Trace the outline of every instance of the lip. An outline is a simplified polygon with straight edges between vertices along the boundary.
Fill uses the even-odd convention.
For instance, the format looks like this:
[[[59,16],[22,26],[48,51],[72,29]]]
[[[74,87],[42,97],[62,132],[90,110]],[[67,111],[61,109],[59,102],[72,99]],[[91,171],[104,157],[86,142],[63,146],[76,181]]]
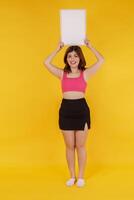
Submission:
[[[70,64],[77,64],[77,62],[72,63],[71,61]]]

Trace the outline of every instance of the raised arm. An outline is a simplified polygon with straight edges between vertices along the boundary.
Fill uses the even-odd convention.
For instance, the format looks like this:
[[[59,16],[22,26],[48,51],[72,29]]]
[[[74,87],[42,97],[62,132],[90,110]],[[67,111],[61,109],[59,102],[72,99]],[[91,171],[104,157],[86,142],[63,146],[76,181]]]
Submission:
[[[86,46],[93,52],[97,59],[97,62],[95,63],[85,70],[85,74],[87,79],[92,75],[96,73],[96,72],[100,67],[101,65],[104,61],[104,57],[93,47],[92,46],[90,42],[88,41],[90,40],[85,39],[85,41],[84,41]]]
[[[58,47],[44,60],[43,63],[50,73],[51,73],[60,79],[61,79],[63,71],[64,70],[56,66],[51,63],[53,58],[54,58],[59,51],[63,48],[64,44],[63,42],[59,42]]]

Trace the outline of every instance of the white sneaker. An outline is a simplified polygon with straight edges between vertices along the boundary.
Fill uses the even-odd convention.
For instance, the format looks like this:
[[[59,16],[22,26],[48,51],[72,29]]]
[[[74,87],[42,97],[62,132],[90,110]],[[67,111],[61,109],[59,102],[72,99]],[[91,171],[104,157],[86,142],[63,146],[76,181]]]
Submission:
[[[74,185],[76,178],[70,178],[67,182],[66,180],[66,185],[69,186],[70,186]]]
[[[81,178],[78,178],[76,185],[79,187],[83,187],[85,184],[85,180]]]

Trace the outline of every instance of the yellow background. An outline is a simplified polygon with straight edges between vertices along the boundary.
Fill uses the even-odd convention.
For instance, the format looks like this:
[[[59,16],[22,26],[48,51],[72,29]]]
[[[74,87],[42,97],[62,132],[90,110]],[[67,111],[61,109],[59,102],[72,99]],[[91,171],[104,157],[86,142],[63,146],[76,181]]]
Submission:
[[[109,1],[103,0],[99,1],[77,0],[29,1],[3,1],[0,1],[0,47],[1,75],[0,79],[1,85],[0,89],[1,99],[0,108],[1,112],[0,119],[0,159],[1,199],[33,199],[79,199],[83,198],[96,199],[134,199],[134,194],[133,190],[134,170],[134,94],[133,90],[134,82],[134,63],[133,59],[134,43],[134,13],[134,2],[131,0],[115,0]],[[48,72],[43,63],[44,59],[57,47],[60,37],[59,9],[70,9],[68,8],[86,9],[87,13],[87,35],[92,44],[105,58],[105,62],[98,71],[89,81],[86,95],[86,99],[90,107],[91,113],[91,128],[87,142],[88,161],[85,173],[87,184],[82,190],[75,187],[69,189],[65,185],[65,181],[69,176],[65,154],[65,145],[60,131],[58,125],[58,111],[62,97],[60,82],[57,78]],[[83,46],[82,49],[87,61],[87,67],[96,62],[96,58],[90,50]],[[62,68],[64,67],[63,58],[66,47],[52,60],[54,64]]]

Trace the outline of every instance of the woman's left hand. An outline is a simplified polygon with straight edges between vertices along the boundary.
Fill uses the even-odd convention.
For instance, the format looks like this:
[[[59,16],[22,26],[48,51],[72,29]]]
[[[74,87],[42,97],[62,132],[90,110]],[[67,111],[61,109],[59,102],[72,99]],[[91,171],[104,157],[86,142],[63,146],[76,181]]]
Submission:
[[[91,45],[90,41],[86,38],[85,38],[84,42],[87,47],[91,47]]]

